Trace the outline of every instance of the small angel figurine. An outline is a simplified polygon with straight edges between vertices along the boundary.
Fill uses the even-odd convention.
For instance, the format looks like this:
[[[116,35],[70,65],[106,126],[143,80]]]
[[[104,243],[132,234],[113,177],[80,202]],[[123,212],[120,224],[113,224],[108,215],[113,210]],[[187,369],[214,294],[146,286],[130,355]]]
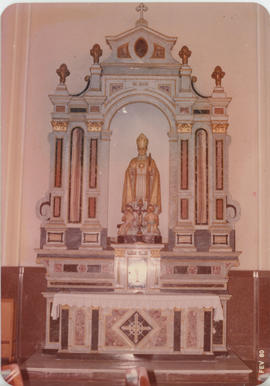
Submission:
[[[125,236],[130,231],[132,231],[134,224],[136,220],[133,210],[132,206],[128,204],[129,205],[126,205],[122,218],[123,223],[121,224],[119,228],[118,233],[121,236]]]
[[[144,223],[146,224],[147,232],[147,233],[154,234],[160,234],[159,227],[158,229],[159,222],[159,218],[157,214],[155,213],[155,209],[154,205],[150,204],[148,206],[146,215],[144,217]]]

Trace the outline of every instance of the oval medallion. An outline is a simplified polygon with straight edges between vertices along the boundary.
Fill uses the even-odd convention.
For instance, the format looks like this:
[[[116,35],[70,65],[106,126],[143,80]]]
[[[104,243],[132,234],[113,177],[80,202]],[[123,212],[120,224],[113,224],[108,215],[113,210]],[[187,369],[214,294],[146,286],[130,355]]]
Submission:
[[[148,50],[148,46],[147,43],[144,38],[139,38],[136,42],[134,46],[134,48],[136,55],[140,57],[144,57],[146,54]]]

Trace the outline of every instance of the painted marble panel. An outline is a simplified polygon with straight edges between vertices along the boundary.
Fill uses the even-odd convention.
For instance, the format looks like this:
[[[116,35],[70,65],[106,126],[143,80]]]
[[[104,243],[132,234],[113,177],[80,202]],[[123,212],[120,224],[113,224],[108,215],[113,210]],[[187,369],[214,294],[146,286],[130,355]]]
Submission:
[[[144,346],[145,348],[158,347],[163,347],[168,345],[168,330],[169,316],[165,314],[162,310],[158,310],[154,309],[147,312],[150,318],[154,320],[158,326],[158,328],[154,329],[154,334],[153,334],[148,338],[146,337],[147,342]]]
[[[198,338],[197,334],[198,322],[197,318],[198,316],[196,311],[192,310],[189,310],[187,314],[187,322],[186,326],[187,330],[186,339],[186,347],[189,348],[196,348],[198,345]]]
[[[75,332],[74,330],[75,336],[74,343],[77,345],[84,345],[85,341],[85,336],[86,322],[86,318],[85,311],[81,308],[77,310],[75,314]]]
[[[127,310],[115,309],[113,309],[110,314],[106,315],[105,318],[104,322],[105,326],[104,330],[105,338],[105,347],[129,347],[129,346],[125,341],[113,328],[119,321],[127,312]]]

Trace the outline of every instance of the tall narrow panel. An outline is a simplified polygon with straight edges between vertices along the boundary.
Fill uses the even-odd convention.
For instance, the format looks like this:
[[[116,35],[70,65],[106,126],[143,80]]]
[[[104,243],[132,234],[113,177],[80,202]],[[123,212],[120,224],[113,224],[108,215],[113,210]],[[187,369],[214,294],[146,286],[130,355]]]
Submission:
[[[181,199],[181,219],[186,220],[189,218],[189,203],[188,199]]]
[[[187,324],[186,343],[186,347],[189,348],[196,348],[198,345],[198,315],[196,311],[190,310],[187,314]]]
[[[50,312],[49,329],[49,341],[52,342],[59,342],[59,318],[56,319],[56,320],[51,317],[52,303],[50,305]]]
[[[203,225],[208,224],[208,140],[207,133],[204,129],[200,129],[196,132],[195,145],[195,208],[196,224]]]
[[[176,311],[178,310],[174,311],[174,351],[181,351],[181,311]]]
[[[223,220],[224,216],[223,211],[223,199],[216,199],[216,219],[219,220]]]
[[[210,352],[211,350],[211,311],[205,311],[204,314],[204,352]]]
[[[223,321],[221,320],[219,321],[213,321],[213,331],[214,329],[213,338],[213,343],[216,344],[223,344]]]
[[[61,346],[62,350],[68,349],[68,330],[69,314],[69,310],[64,308],[61,311]]]
[[[95,218],[96,216],[96,197],[89,197],[88,202],[88,218]]]
[[[92,331],[91,346],[91,350],[98,350],[98,343],[99,325],[99,310],[97,309],[93,309],[92,312]]]
[[[183,190],[187,190],[188,188],[188,140],[181,140],[181,189]]]
[[[61,197],[59,196],[55,196],[53,202],[53,216],[56,217],[60,217],[61,213]]]
[[[222,190],[223,188],[223,140],[216,140],[216,189],[218,190]]]
[[[84,345],[85,341],[86,325],[86,319],[85,310],[82,308],[80,308],[76,311],[75,316],[75,320],[74,337],[75,345]]]
[[[79,223],[81,220],[81,214],[82,192],[82,187],[83,165],[83,147],[84,137],[83,130],[79,128],[75,128],[72,132],[71,139],[70,167],[69,193],[69,222],[75,223]]]
[[[89,178],[89,188],[93,189],[97,187],[97,139],[91,139],[90,144],[90,159]]]
[[[62,157],[63,139],[58,138],[56,139],[55,154],[55,187],[61,187],[62,185]]]

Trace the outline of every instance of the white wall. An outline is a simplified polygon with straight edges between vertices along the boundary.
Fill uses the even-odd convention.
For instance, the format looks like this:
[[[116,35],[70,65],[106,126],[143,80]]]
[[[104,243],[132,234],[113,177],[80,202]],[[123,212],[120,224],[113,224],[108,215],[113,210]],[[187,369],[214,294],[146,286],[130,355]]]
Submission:
[[[4,265],[35,265],[35,249],[39,244],[39,231],[40,223],[35,214],[35,205],[48,189],[49,175],[49,144],[47,138],[50,131],[50,105],[48,94],[53,93],[58,80],[55,70],[65,61],[72,75],[67,80],[67,85],[71,93],[79,92],[85,87],[84,76],[89,73],[90,58],[89,50],[96,42],[102,46],[104,59],[110,53],[104,36],[118,34],[134,26],[138,16],[133,3],[67,4],[20,4],[9,6],[2,16],[2,88],[3,112],[2,116],[3,178],[2,186],[3,218],[2,261]],[[175,59],[179,59],[178,52],[185,43],[192,51],[190,63],[198,80],[196,86],[201,93],[210,95],[214,84],[211,74],[216,65],[221,65],[226,74],[223,84],[228,95],[233,97],[229,110],[230,119],[229,134],[233,137],[230,149],[230,189],[233,199],[240,201],[242,212],[241,220],[236,225],[237,250],[242,250],[240,269],[270,269],[268,255],[270,248],[267,232],[270,209],[268,194],[270,181],[269,162],[270,137],[267,129],[270,121],[267,107],[270,103],[269,90],[269,15],[257,4],[225,3],[148,3],[149,10],[145,15],[150,27],[167,35],[179,37],[173,51]],[[117,115],[113,121],[115,136],[118,127],[117,122],[122,119]],[[112,143],[118,137],[112,137]]]

